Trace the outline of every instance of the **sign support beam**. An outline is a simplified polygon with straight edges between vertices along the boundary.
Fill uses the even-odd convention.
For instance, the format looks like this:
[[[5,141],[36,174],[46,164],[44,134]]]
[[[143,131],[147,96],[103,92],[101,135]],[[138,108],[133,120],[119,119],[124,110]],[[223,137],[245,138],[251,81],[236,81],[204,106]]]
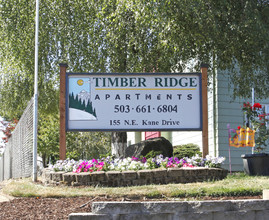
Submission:
[[[60,64],[60,98],[59,102],[60,120],[60,129],[59,146],[60,144],[59,154],[60,160],[65,160],[66,158],[66,70],[68,66],[67,64]]]
[[[209,151],[208,150],[208,105],[207,86],[207,76],[208,66],[207,64],[203,64],[201,65],[202,81],[202,115],[203,121],[202,140],[202,147],[203,145],[202,154],[203,158],[205,158],[207,154],[208,156]]]

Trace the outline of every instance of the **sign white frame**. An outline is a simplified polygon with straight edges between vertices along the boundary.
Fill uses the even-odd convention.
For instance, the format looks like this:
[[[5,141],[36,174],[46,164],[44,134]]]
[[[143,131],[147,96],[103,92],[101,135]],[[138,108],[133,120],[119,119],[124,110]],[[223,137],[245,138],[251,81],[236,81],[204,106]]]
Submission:
[[[167,131],[202,131],[202,84],[201,73],[67,73],[66,82],[66,131]]]

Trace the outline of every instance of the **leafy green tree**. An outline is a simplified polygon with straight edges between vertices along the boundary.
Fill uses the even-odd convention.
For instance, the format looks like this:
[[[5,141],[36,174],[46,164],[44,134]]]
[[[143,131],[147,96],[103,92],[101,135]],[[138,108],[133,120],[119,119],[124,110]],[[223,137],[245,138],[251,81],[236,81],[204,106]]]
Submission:
[[[38,141],[38,153],[42,158],[44,166],[45,165],[46,165],[52,157],[54,161],[55,160],[59,159],[59,118],[58,114],[49,114],[47,115],[39,115],[39,120]]]
[[[39,61],[39,108],[40,114],[57,113],[58,109],[59,63],[68,62],[68,71],[75,72],[181,72],[190,61],[195,60],[197,71],[202,62],[210,64],[209,75],[217,68],[226,70],[233,84],[235,96],[250,96],[250,87],[255,87],[256,93],[260,98],[268,96],[269,92],[268,82],[269,78],[268,70],[269,66],[269,0],[232,1],[174,0],[134,1],[126,0],[68,1],[45,0],[40,2]],[[1,100],[0,115],[8,119],[19,118],[33,93],[34,69],[34,36],[35,8],[34,1],[24,0],[0,0],[0,96]],[[124,140],[125,135],[121,135],[124,139],[114,138],[120,141]]]
[[[109,153],[111,150],[110,144],[111,146],[110,135],[112,135],[108,132],[71,132],[67,134],[67,158],[78,160],[80,159],[84,159],[88,160],[94,158],[100,158],[100,155],[104,155]]]
[[[59,68],[58,64],[66,61],[69,65],[69,70],[81,72],[86,70],[96,72],[105,71],[105,66],[106,58],[98,59],[102,50],[95,45],[102,45],[102,31],[99,27],[97,16],[98,6],[92,1],[86,2],[66,1],[64,2],[52,0],[40,1],[39,57],[39,109],[41,113],[46,113],[57,112],[58,104]],[[11,0],[1,0],[0,5],[0,78],[0,95],[2,103],[0,110],[0,115],[4,116],[6,119],[19,118],[27,104],[27,102],[33,96],[34,74],[34,44],[35,1],[21,0],[23,1]]]
[[[182,1],[174,0],[163,1],[159,0],[149,2],[124,0],[104,0],[80,2],[71,0],[63,2],[54,0],[40,1],[39,73],[40,105],[40,111],[57,111],[57,93],[59,81],[59,73],[58,63],[67,62],[71,72],[102,72],[106,71],[115,72],[148,72],[157,71],[161,72],[182,71],[185,65],[192,59],[198,59],[197,68],[201,62],[212,64],[210,68],[217,67],[223,69],[230,69],[229,73],[235,85],[235,92],[239,95],[248,95],[250,87],[255,86],[258,94],[263,95],[268,94],[269,87],[263,87],[268,82],[269,34],[268,20],[269,6],[268,0],[232,1],[218,1],[186,0]],[[0,4],[0,37],[1,98],[4,102],[0,109],[0,115],[10,116],[10,113],[20,115],[22,110],[26,105],[23,100],[29,100],[33,94],[34,52],[34,26],[35,6],[33,1],[2,0]],[[233,71],[234,67],[239,67],[240,71]]]
[[[210,72],[217,68],[225,70],[229,76],[234,89],[234,95],[237,96],[247,97],[251,96],[251,88],[254,87],[258,98],[267,97],[269,93],[268,87],[269,77],[268,72],[269,64],[268,60],[269,56],[269,46],[268,42],[269,38],[269,4],[268,0],[232,1],[216,1],[212,0],[206,1],[198,1],[194,0],[186,1],[181,1],[171,0],[164,3],[160,8],[160,12],[164,17],[169,19],[169,29],[163,33],[165,36],[180,54],[179,59],[185,61],[192,57],[197,58],[199,61],[208,63],[211,67]]]
[[[68,132],[67,137],[67,156],[68,158],[77,160],[82,159],[86,159],[99,158],[100,155],[109,153],[111,149],[110,148],[111,143],[110,140],[110,133],[106,132]],[[39,125],[40,125],[38,133],[38,152],[41,156],[43,160],[44,166],[50,162],[54,162],[59,159],[59,117],[57,113],[53,115],[41,115],[39,118]]]

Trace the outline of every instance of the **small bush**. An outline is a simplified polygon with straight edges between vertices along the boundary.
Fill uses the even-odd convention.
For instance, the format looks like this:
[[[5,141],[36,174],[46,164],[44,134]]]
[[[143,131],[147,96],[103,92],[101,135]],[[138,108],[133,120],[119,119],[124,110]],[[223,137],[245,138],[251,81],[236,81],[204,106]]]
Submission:
[[[239,188],[235,188],[233,189],[221,189],[220,191],[210,192],[209,191],[208,196],[217,197],[221,197],[228,196],[232,197],[247,196],[258,196],[262,195],[262,190],[258,189],[251,189]]]
[[[157,198],[161,198],[162,197],[162,193],[156,190],[149,192],[145,195],[147,199],[148,198],[152,199]]]
[[[198,145],[190,143],[189,144],[181,145],[174,146],[174,157],[178,157],[180,159],[185,157],[189,157],[190,158],[196,155],[197,153],[200,156],[202,156],[202,154]]]
[[[177,189],[179,190],[175,190],[171,192],[169,196],[173,198],[190,198],[201,197],[206,196],[206,192],[205,191],[201,191],[201,192],[196,190],[190,191],[192,190],[186,191],[187,190],[183,190]]]
[[[116,158],[114,157],[116,156],[111,154],[113,153],[109,152],[105,154],[101,154],[100,153],[99,158],[105,158],[109,157]]]
[[[156,151],[152,150],[146,154],[145,157],[145,158],[149,159],[150,158],[154,158],[159,155],[162,154],[162,151]]]

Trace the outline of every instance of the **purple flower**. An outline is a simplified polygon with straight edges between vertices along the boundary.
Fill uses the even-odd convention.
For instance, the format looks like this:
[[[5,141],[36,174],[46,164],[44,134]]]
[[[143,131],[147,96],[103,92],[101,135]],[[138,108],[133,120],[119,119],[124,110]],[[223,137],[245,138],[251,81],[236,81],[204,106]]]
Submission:
[[[147,160],[144,156],[141,161],[142,163],[146,163],[147,161]]]

